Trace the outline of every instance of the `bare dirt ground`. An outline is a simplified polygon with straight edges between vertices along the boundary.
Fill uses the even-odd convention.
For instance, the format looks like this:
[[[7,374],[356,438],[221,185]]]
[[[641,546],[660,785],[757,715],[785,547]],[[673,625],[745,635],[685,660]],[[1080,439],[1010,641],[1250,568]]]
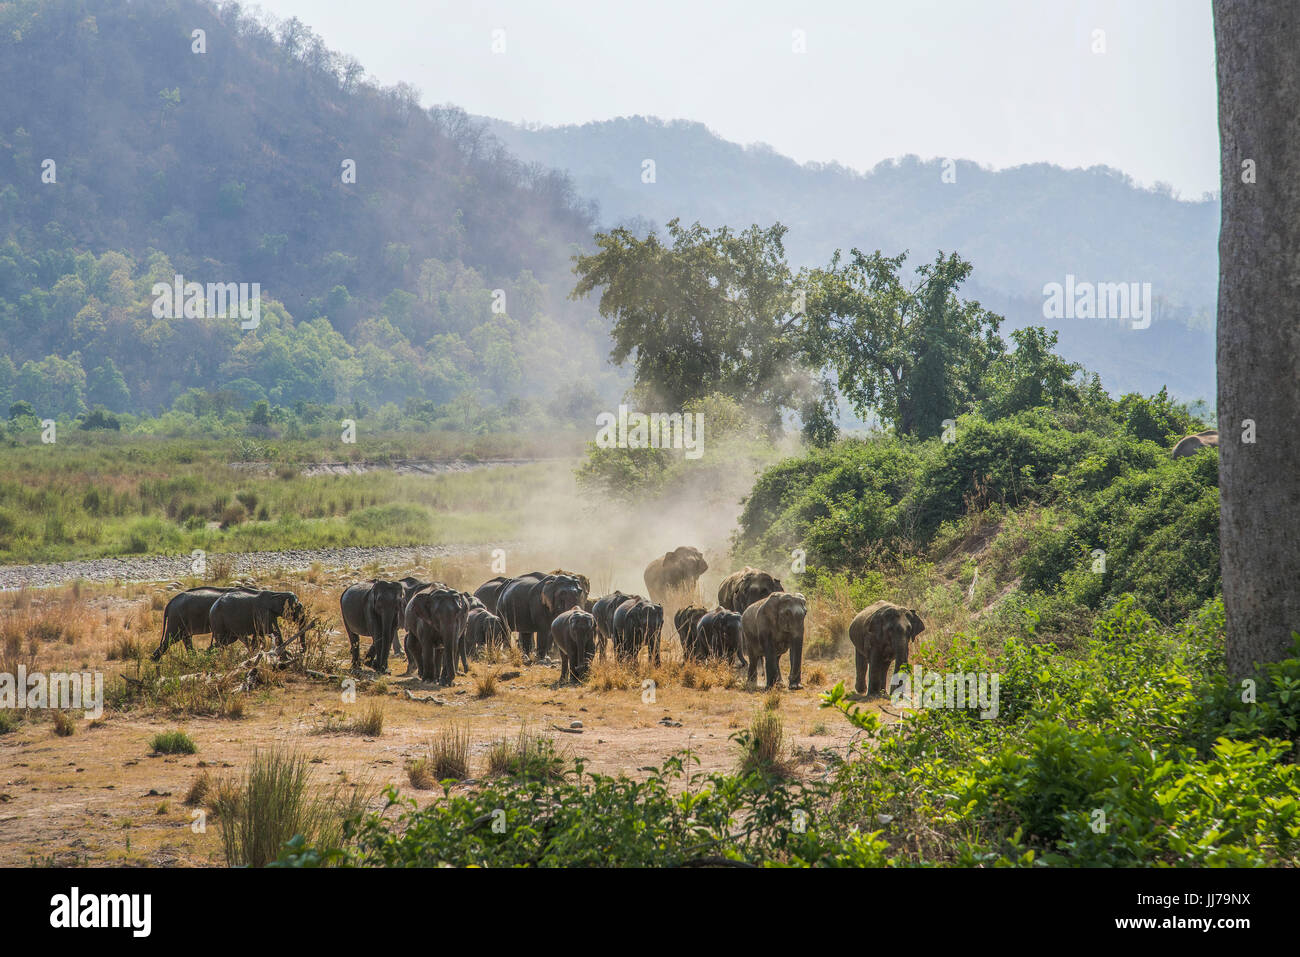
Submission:
[[[166,706],[109,707],[98,723],[76,714],[72,735],[59,736],[50,712],[29,712],[9,734],[0,734],[0,865],[54,864],[203,866],[224,864],[217,822],[196,833],[196,810],[184,802],[197,776],[238,780],[256,749],[280,745],[310,757],[318,786],[364,782],[377,795],[390,783],[423,805],[441,796],[441,789],[418,791],[408,780],[407,767],[441,730],[454,726],[470,735],[470,786],[487,771],[485,753],[495,739],[516,737],[521,728],[552,737],[564,753],[582,757],[590,771],[634,775],[689,747],[703,771],[734,770],[740,753],[732,736],[772,699],[762,690],[744,688],[742,674],[725,666],[687,677],[681,671],[675,639],[668,640],[653,702],[644,701],[639,676],[629,675],[625,686],[600,691],[597,684],[558,686],[558,668],[510,661],[478,662],[452,686],[437,688],[403,676],[405,660],[395,657],[384,681],[368,670],[359,675],[355,702],[345,702],[340,677],[324,681],[297,674],[242,695],[240,717],[201,716]],[[22,647],[43,670],[103,670],[106,687],[150,666],[137,659],[157,645],[162,605],[171,593],[164,585],[73,586],[11,593],[0,610],[1,635],[33,634]],[[782,718],[790,760],[801,777],[824,776],[849,744],[854,731],[841,716],[819,707],[819,694],[841,680],[852,681],[851,659],[805,660],[803,690],[780,692],[776,709]],[[313,571],[264,584],[293,587],[326,628],[328,652],[342,671],[346,665],[346,637],[339,631],[337,597],[345,583],[375,574],[371,567]],[[421,569],[384,567],[385,576],[397,577],[412,570],[468,587],[480,570],[431,562]],[[378,701],[384,714],[382,734],[369,736],[321,730],[355,719]],[[153,734],[183,730],[199,748],[195,755],[165,756],[151,752]],[[494,695],[479,698],[476,681],[490,671],[498,676]],[[139,648],[123,656],[121,643],[134,641]],[[565,732],[573,722],[582,722],[580,733]]]

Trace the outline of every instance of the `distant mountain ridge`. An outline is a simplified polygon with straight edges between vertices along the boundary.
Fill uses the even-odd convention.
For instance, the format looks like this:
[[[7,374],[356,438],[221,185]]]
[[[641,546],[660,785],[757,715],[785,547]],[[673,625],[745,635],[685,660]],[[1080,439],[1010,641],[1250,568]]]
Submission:
[[[1007,316],[1007,329],[1036,323],[1060,330],[1062,352],[1100,374],[1109,390],[1154,392],[1164,385],[1181,398],[1214,400],[1214,313],[1217,284],[1218,200],[1183,201],[1164,190],[1139,188],[1128,176],[1107,166],[1075,171],[1041,163],[994,171],[968,161],[901,157],[860,173],[836,164],[800,164],[764,145],[743,146],[722,139],[701,123],[634,116],[576,126],[534,128],[478,117],[519,158],[569,173],[577,192],[598,202],[600,224],[662,225],[672,218],[736,227],[779,220],[791,228],[785,242],[793,266],[824,264],[836,248],[880,249],[891,254],[909,249],[913,266],[942,250],[959,252],[976,267],[964,292]],[[1155,302],[1155,323],[1137,331],[1129,323],[1098,320],[1050,320],[1043,316],[1043,286],[1069,276],[1092,282],[1150,282]],[[644,161],[653,160],[654,182],[643,182]]]

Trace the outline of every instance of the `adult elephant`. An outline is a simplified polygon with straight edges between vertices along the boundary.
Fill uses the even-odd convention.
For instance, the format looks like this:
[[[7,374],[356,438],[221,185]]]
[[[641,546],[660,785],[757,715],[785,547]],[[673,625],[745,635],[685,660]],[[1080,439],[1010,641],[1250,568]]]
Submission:
[[[537,572],[511,579],[502,589],[497,602],[497,613],[510,631],[518,633],[520,648],[525,655],[533,656],[535,635],[537,641],[536,660],[545,658],[550,646],[550,626],[556,616],[574,607],[580,607],[583,595],[580,580],[570,575],[553,575]]]
[[[613,634],[613,616],[618,606],[630,598],[640,597],[626,594],[619,590],[615,591],[596,600],[592,605],[591,612],[596,621],[597,641],[601,660],[605,660],[606,646]]]
[[[651,601],[666,605],[671,595],[683,593],[694,596],[699,579],[709,567],[699,549],[691,546],[681,546],[651,561],[644,571],[644,578]]]
[[[258,590],[244,587],[232,587],[202,586],[181,592],[171,598],[164,609],[162,638],[158,648],[150,654],[153,661],[158,662],[172,642],[178,640],[182,641],[188,650],[193,650],[192,637],[198,634],[210,634],[209,614],[212,606],[222,595],[233,592],[254,593]]]
[[[702,616],[696,624],[693,643],[706,654],[721,658],[730,664],[733,657],[738,658],[738,664],[743,667],[746,663],[743,652],[743,636],[742,615],[725,609],[719,606]]]
[[[581,681],[586,678],[596,651],[596,629],[594,616],[576,606],[560,614],[552,621],[551,634],[561,661],[560,682]]]
[[[662,606],[639,597],[634,597],[626,600],[616,608],[612,621],[612,635],[616,656],[621,659],[635,661],[642,647],[647,647],[647,662],[652,660],[655,665],[660,665],[660,641],[664,617]]]
[[[588,577],[579,573],[562,569],[554,569],[546,574],[557,576],[566,576],[575,579],[579,584],[581,592],[581,599],[579,603],[579,607],[583,607],[586,611],[586,605],[589,601],[590,587],[590,582]]]
[[[784,591],[782,583],[771,575],[758,569],[747,566],[741,570],[733,573],[725,578],[719,586],[718,595],[718,604],[729,611],[742,613],[751,605],[772,594]]]
[[[466,594],[449,588],[429,587],[416,593],[408,604],[405,614],[407,624],[406,647],[409,674],[413,663],[421,681],[454,684],[456,670],[456,657],[465,634],[470,604]]]
[[[759,660],[764,663],[766,688],[774,688],[780,681],[780,657],[788,651],[790,660],[789,690],[801,689],[801,672],[804,631],[807,604],[803,594],[779,592],[769,595],[748,606],[742,614],[742,626],[745,653],[748,657],[748,681],[756,683]]]
[[[700,605],[693,604],[678,610],[674,616],[674,625],[683,649],[684,656],[687,660],[706,657],[708,653],[706,648],[697,644],[696,637],[696,624],[708,613],[707,609]]]
[[[871,605],[858,613],[850,624],[849,636],[855,652],[855,690],[860,694],[865,691],[869,696],[884,693],[887,672],[892,662],[896,676],[900,668],[908,664],[910,644],[925,629],[917,611],[882,600]]]
[[[497,607],[501,591],[513,580],[508,576],[498,576],[480,585],[474,592],[474,596],[479,599],[487,610],[494,614],[498,614]]]
[[[296,637],[300,639],[304,650],[306,646],[305,636],[306,620],[305,609],[295,594],[288,591],[233,591],[220,596],[212,605],[209,616],[214,646],[223,646],[240,639],[253,651],[255,639],[268,634],[275,639],[276,647],[282,648],[286,643],[280,628],[280,619],[287,619],[299,628]]]
[[[1208,430],[1186,436],[1175,445],[1170,456],[1175,459],[1192,456],[1203,448],[1217,447],[1219,443],[1219,434],[1217,430]]]
[[[367,661],[380,673],[387,672],[390,647],[397,641],[397,633],[404,611],[404,588],[402,582],[378,579],[354,584],[345,589],[340,598],[343,626],[348,636],[353,669],[359,669],[361,664],[359,638],[365,636],[373,639],[367,655]]]

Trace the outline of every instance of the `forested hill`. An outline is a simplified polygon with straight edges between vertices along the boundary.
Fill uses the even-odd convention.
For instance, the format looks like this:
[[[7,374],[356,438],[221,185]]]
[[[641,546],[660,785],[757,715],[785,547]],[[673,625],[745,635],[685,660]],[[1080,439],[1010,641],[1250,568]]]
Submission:
[[[635,116],[575,126],[532,128],[492,120],[487,127],[519,157],[570,172],[579,191],[598,201],[603,225],[625,222],[661,225],[676,217],[713,226],[781,222],[791,227],[784,240],[792,265],[823,266],[836,248],[880,249],[890,255],[909,249],[921,261],[938,249],[958,252],[975,267],[966,291],[1008,319],[1008,329],[1034,323],[1059,330],[1061,353],[1100,373],[1108,390],[1154,392],[1164,385],[1185,399],[1214,399],[1214,311],[1216,302],[1218,209],[1216,200],[1180,201],[1166,188],[1144,189],[1115,169],[1069,170],[1041,163],[997,171],[955,160],[946,183],[944,161],[902,157],[862,174],[838,165],[800,164],[763,145],[743,146],[722,139],[700,123]],[[1151,329],[1126,331],[1123,324],[1043,317],[1043,285],[1066,282],[1067,273],[1087,282],[1151,282],[1156,318]],[[643,162],[654,160],[654,183],[643,182]]]
[[[592,216],[564,175],[520,163],[460,110],[422,110],[413,87],[376,88],[355,60],[333,52],[296,19],[275,25],[202,0],[19,0],[0,4],[0,345],[0,402],[26,398],[49,412],[76,411],[77,403],[101,402],[117,411],[157,411],[193,388],[279,402],[360,400],[372,404],[418,395],[442,403],[471,388],[489,402],[556,392],[556,384],[602,374],[607,345],[582,327],[594,310],[568,301],[571,254],[591,237]],[[153,283],[178,274],[198,283],[260,282],[264,300],[261,327],[251,332],[211,319],[158,319],[151,312]],[[345,182],[345,161],[355,162],[355,183]]]

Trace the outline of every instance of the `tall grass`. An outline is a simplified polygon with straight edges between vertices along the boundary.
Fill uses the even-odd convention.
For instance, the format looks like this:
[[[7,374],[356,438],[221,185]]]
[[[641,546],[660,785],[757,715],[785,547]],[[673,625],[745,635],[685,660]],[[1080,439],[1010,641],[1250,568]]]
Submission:
[[[276,860],[285,842],[300,834],[310,845],[333,849],[343,845],[343,822],[362,814],[371,796],[367,785],[339,785],[326,795],[316,793],[313,769],[307,757],[295,752],[273,749],[255,751],[246,774],[238,786],[219,789],[214,808],[219,824],[223,851],[228,865],[260,867]]]

